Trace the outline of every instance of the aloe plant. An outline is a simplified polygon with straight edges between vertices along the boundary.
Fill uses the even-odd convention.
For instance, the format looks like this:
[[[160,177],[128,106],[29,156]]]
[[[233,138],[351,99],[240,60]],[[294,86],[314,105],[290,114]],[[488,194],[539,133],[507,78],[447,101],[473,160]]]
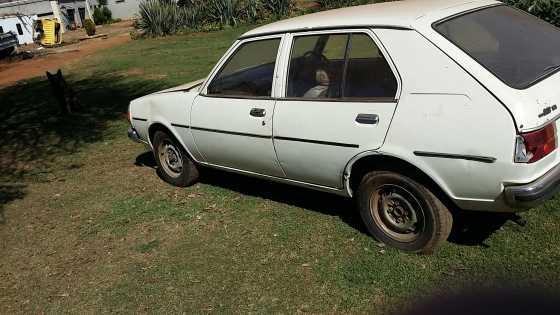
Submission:
[[[239,23],[240,4],[240,0],[211,0],[213,1],[208,1],[207,5],[209,17],[212,21],[221,25],[226,25],[235,26]]]
[[[262,0],[262,3],[265,9],[273,15],[274,17],[279,18],[285,17],[289,15],[291,11],[294,6],[294,1],[292,0]]]

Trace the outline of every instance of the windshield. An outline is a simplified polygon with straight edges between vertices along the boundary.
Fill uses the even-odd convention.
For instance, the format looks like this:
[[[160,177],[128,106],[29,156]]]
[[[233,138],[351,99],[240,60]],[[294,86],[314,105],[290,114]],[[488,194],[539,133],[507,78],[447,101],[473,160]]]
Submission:
[[[467,13],[436,24],[434,28],[441,34],[460,48],[504,82],[513,88],[524,89],[554,73],[560,68],[560,29],[546,22],[524,12],[507,6],[501,5]]]

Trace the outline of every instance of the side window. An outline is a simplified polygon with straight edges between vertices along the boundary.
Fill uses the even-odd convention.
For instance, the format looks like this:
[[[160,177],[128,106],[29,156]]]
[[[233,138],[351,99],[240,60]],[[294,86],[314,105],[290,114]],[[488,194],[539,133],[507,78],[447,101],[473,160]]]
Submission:
[[[271,97],[274,72],[280,39],[270,39],[250,42],[241,45],[219,71],[208,87],[208,95],[237,96],[260,97]]]
[[[19,35],[23,35],[23,31],[21,26],[22,25],[18,23],[16,24],[17,30]]]
[[[395,97],[397,89],[397,81],[392,70],[373,40],[367,34],[351,34],[350,45],[350,52],[348,58],[345,83],[343,92],[343,96],[347,98],[365,98],[388,97]]]
[[[343,76],[344,63],[348,40],[348,34],[326,34],[323,35],[298,36],[294,38],[290,60],[290,65],[288,81],[288,88],[287,97],[293,97],[316,98],[336,98],[340,97],[341,84]]]
[[[347,98],[352,99],[365,99],[395,97],[397,89],[397,81],[388,63],[373,40],[366,34],[358,33],[350,34],[332,34],[301,36],[295,37],[292,47],[288,80],[287,97],[293,97],[315,99],[320,99],[324,98],[335,99]]]

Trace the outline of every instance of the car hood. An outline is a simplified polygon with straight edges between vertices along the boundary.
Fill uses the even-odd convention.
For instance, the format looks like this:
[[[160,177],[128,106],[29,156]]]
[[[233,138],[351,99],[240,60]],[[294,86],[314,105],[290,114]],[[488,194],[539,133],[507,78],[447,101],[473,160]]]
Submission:
[[[164,90],[153,93],[154,94],[158,94],[174,92],[179,91],[190,91],[201,86],[207,78],[203,78],[205,79],[202,79],[191,82],[174,87]]]

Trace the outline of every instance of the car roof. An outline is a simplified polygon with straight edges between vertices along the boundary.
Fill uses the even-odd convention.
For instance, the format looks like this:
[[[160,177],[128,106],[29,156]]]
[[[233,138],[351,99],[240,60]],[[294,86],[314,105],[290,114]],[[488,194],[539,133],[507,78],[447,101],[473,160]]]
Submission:
[[[270,34],[309,30],[319,29],[366,26],[370,27],[375,26],[391,28],[402,28],[411,29],[415,21],[425,15],[435,11],[444,10],[469,4],[483,6],[500,3],[497,1],[485,0],[406,0],[402,1],[388,2],[344,8],[319,12],[280,21],[256,28],[242,35],[241,38],[260,36]]]

